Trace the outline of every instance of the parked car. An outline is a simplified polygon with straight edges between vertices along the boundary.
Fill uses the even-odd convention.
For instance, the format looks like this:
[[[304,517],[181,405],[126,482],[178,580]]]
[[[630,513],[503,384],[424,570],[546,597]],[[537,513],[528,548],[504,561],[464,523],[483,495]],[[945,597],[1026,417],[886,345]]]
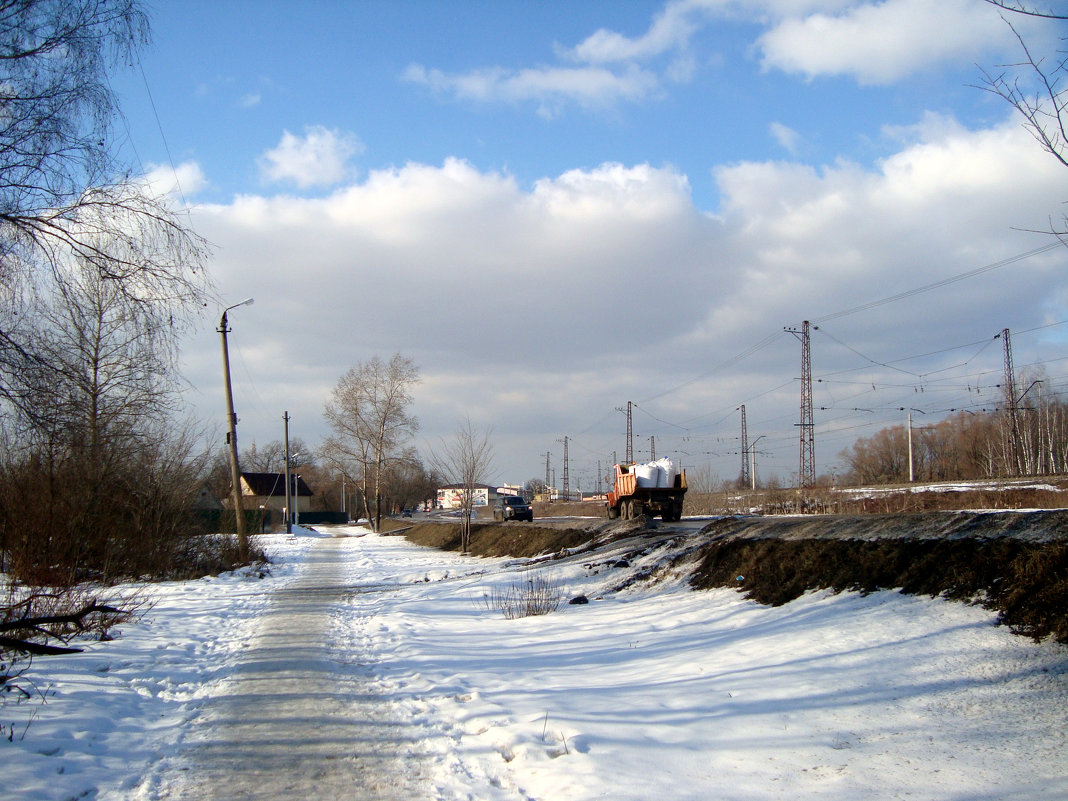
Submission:
[[[501,496],[494,502],[493,516],[495,521],[524,520],[533,521],[533,509],[521,496]]]

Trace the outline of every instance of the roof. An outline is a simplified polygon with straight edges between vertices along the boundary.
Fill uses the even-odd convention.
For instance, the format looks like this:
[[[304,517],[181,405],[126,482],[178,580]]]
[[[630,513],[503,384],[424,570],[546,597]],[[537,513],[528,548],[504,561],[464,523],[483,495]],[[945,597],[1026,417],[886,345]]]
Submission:
[[[286,496],[285,473],[256,473],[242,472],[241,477],[253,495],[268,497],[282,497]],[[296,496],[301,497],[310,497],[314,494],[303,478],[296,475]]]

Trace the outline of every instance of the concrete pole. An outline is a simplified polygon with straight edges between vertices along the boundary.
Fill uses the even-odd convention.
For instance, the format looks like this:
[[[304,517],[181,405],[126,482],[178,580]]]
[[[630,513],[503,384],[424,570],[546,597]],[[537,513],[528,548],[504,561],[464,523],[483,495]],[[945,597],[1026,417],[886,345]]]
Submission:
[[[289,444],[289,418],[288,411],[285,411],[283,416],[284,424],[284,435],[285,439],[284,456],[285,492],[285,514],[286,530],[287,534],[292,534],[292,517],[290,471]]]
[[[242,558],[248,554],[248,535],[243,506],[236,430],[237,418],[234,407],[228,352],[227,332],[228,334],[227,312],[237,306],[251,304],[252,298],[227,308],[222,313],[219,330],[221,337],[224,383],[227,406],[228,424],[227,440],[229,448],[231,472],[232,494],[239,548]]]
[[[911,410],[908,413],[908,463],[909,473],[908,477],[909,483],[914,483],[913,452],[912,427],[912,415]]]

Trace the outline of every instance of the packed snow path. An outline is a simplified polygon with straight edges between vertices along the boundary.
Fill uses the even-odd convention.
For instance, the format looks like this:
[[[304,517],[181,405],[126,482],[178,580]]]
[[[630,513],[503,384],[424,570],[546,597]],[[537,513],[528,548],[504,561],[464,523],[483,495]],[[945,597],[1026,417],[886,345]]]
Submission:
[[[343,539],[320,539],[310,551],[301,577],[288,587],[276,591],[251,642],[238,659],[232,677],[195,720],[176,776],[164,781],[160,798],[205,801],[212,799],[272,801],[276,799],[408,799],[426,797],[421,764],[410,756],[419,737],[412,726],[387,718],[383,701],[370,690],[373,669],[360,661],[360,654],[336,654],[330,647],[333,613],[357,592],[386,590],[345,586]]]

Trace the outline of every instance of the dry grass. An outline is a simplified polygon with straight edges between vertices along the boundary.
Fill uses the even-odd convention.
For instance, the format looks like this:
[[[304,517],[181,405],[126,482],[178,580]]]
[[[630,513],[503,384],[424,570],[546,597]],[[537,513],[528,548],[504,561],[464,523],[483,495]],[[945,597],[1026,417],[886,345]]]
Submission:
[[[507,587],[498,587],[483,597],[483,604],[486,609],[502,612],[505,618],[512,619],[549,614],[556,611],[563,601],[564,592],[557,579],[540,573],[529,575],[523,582],[516,582]]]

